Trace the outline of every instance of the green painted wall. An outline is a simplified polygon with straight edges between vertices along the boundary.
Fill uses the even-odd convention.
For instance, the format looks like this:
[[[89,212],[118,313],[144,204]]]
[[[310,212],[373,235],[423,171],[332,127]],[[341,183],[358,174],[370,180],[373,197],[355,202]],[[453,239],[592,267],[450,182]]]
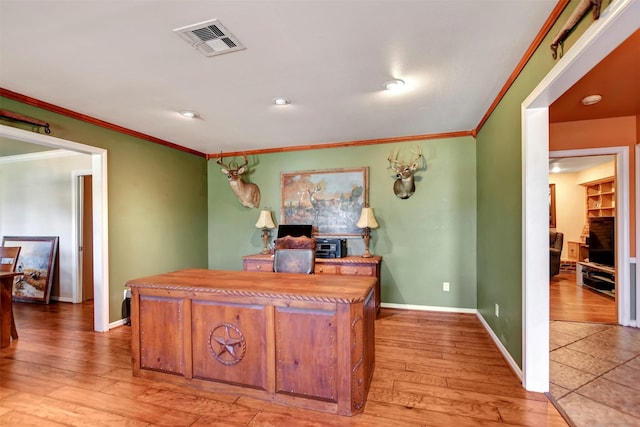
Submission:
[[[10,156],[19,155],[52,150],[52,149],[48,147],[40,146],[33,144],[26,144],[22,142],[0,137],[0,157],[6,156]],[[5,124],[4,122],[0,121],[0,124]],[[12,123],[9,122],[5,125],[9,125]]]
[[[477,245],[478,310],[517,363],[522,367],[522,173],[521,104],[557,62],[552,58],[549,46],[580,0],[572,0],[492,114],[477,136],[477,160],[478,210],[477,214],[478,232]],[[564,50],[566,53],[593,21],[589,13],[565,42]],[[500,305],[500,317],[495,317],[495,303]],[[609,2],[604,1],[603,9]]]
[[[280,172],[342,168],[369,167],[369,201],[375,212],[380,228],[372,230],[371,253],[383,256],[381,299],[383,303],[413,304],[417,305],[468,308],[476,308],[476,144],[472,136],[397,144],[386,144],[250,156],[250,181],[258,184],[262,195],[261,208],[272,209],[277,224],[280,217]],[[208,162],[209,222],[209,268],[242,270],[241,255],[257,253],[262,249],[261,230],[254,228],[260,210],[244,208],[240,205],[215,160]],[[394,178],[386,160],[392,150],[399,149],[399,158],[407,160],[416,148],[416,144],[420,145],[426,161],[426,170],[417,171],[417,191],[410,199],[402,200],[395,196],[392,189]],[[362,238],[348,240],[349,249],[355,254],[361,254],[363,249]],[[442,292],[443,281],[451,282],[451,292]]]
[[[50,122],[52,131],[51,136],[102,148],[107,149],[108,169],[109,277],[109,299],[110,309],[109,318],[111,322],[121,319],[121,307],[124,285],[127,280],[147,275],[191,267],[207,268],[207,173],[206,160],[200,157],[89,124],[5,98],[0,98],[1,108]]]

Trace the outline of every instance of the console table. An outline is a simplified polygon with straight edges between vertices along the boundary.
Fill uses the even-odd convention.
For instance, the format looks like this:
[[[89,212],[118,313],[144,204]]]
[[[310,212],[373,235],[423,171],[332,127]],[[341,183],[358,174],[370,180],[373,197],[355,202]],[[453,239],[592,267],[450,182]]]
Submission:
[[[380,281],[382,257],[380,256],[365,257],[357,256],[348,256],[340,258],[315,258],[315,274],[343,275],[350,276],[361,276],[374,277],[377,279],[374,293],[376,313],[379,313],[381,288]],[[273,255],[267,254],[256,254],[254,255],[248,255],[243,257],[243,271],[266,272],[273,272]]]
[[[615,297],[615,290],[616,286],[615,275],[615,269],[612,267],[589,262],[576,262],[576,281],[577,285],[586,287],[611,297]]]
[[[127,286],[131,288],[132,352],[133,375],[271,401],[275,403],[342,415],[353,415],[363,411],[373,373],[375,360],[374,334],[375,312],[373,293],[375,279],[370,277],[333,277],[313,275],[190,269],[127,281]]]

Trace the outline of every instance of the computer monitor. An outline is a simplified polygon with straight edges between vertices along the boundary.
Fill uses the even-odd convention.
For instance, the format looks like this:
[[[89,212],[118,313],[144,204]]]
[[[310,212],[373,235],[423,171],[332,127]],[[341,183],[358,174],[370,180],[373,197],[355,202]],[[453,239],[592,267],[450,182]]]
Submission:
[[[294,237],[305,236],[311,238],[312,236],[312,225],[306,224],[281,224],[278,228],[277,238],[284,237],[288,235]]]

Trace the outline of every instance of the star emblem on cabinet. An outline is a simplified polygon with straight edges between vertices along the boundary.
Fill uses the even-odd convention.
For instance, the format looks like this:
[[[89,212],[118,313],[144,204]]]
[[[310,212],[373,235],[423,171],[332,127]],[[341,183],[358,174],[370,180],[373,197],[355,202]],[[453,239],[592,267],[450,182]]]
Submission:
[[[219,362],[225,365],[233,365],[239,363],[244,357],[246,350],[246,340],[239,328],[232,324],[228,323],[221,323],[211,330],[209,338],[209,346],[212,356]]]

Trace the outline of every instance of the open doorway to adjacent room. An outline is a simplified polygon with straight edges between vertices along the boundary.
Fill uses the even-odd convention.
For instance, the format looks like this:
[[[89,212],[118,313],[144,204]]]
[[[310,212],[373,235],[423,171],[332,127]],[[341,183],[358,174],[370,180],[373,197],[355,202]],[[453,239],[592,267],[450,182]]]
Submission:
[[[549,298],[550,321],[563,321],[609,323],[617,324],[617,284],[615,277],[617,251],[615,242],[616,198],[616,155],[588,155],[577,157],[555,157],[551,152],[549,161],[550,207],[550,277]]]

